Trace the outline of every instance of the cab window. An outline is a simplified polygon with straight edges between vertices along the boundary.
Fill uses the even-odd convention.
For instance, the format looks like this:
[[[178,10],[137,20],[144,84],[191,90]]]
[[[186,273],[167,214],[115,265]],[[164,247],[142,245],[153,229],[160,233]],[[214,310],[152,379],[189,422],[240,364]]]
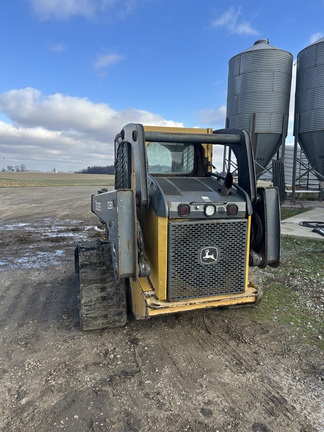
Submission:
[[[171,143],[149,142],[146,147],[149,173],[154,174],[162,174],[166,175],[179,174],[185,175],[190,174],[194,171],[195,155],[195,148],[193,144],[187,143]]]

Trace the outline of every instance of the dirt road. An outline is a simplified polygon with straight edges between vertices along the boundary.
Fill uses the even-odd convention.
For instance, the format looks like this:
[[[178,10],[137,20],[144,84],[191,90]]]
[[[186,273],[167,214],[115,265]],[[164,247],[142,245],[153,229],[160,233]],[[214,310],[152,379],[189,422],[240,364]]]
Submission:
[[[1,202],[0,209],[0,327],[1,331],[0,354],[0,428],[1,432],[58,431],[80,432],[87,431],[129,432],[142,431],[250,431],[255,432],[320,431],[324,429],[322,351],[287,333],[281,325],[271,320],[257,318],[254,309],[212,310],[156,318],[149,321],[130,320],[125,328],[81,334],[78,325],[73,260],[73,249],[76,242],[98,235],[98,220],[90,211],[90,194],[96,192],[97,188],[46,188],[0,189]]]

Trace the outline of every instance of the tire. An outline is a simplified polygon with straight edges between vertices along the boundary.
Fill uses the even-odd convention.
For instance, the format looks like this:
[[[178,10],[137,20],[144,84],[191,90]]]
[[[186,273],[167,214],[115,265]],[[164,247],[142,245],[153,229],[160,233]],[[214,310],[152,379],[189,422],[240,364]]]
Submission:
[[[78,299],[78,305],[81,330],[85,331],[92,330],[97,330],[109,327],[116,327],[125,326],[127,319],[127,308],[125,283],[123,280],[116,282],[112,265],[111,249],[109,241],[90,241],[78,245],[75,250],[75,267],[77,283]]]

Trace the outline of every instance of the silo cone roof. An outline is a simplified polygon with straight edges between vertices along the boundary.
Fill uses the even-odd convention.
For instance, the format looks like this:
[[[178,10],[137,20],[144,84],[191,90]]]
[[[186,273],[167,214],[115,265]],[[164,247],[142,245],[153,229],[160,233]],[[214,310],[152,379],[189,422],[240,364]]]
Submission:
[[[260,39],[255,42],[254,45],[247,49],[242,52],[242,53],[238,54],[239,55],[243,53],[245,52],[261,50],[265,49],[269,50],[273,50],[273,49],[277,50],[279,48],[276,48],[270,45],[268,39]]]

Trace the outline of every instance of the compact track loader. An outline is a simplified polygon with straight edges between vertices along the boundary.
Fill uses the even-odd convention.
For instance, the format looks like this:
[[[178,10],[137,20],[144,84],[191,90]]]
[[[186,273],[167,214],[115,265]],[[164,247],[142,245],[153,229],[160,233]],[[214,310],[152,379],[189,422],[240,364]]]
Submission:
[[[115,191],[101,191],[91,197],[91,209],[106,226],[106,240],[88,242],[78,245],[75,251],[75,264],[78,282],[81,329],[88,330],[125,325],[127,318],[127,312],[130,308],[136,319],[145,319],[158,315],[206,308],[249,305],[255,304],[260,300],[261,292],[248,278],[249,266],[278,266],[280,255],[280,209],[278,191],[274,188],[257,188],[253,155],[248,133],[243,130],[223,130],[156,127],[145,127],[139,124],[127,124],[115,138]],[[236,157],[237,165],[236,171],[222,176],[213,172],[212,155],[214,145],[228,146]]]

